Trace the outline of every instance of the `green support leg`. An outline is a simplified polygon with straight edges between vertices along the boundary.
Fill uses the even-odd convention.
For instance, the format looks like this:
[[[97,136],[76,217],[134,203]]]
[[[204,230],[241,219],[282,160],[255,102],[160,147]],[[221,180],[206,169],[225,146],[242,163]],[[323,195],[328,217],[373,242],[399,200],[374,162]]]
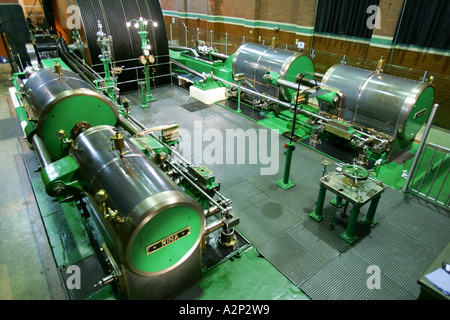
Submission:
[[[152,102],[158,100],[152,95],[151,90],[150,73],[149,68],[146,64],[144,67],[145,72],[146,86],[145,93],[146,103]]]
[[[345,203],[341,197],[337,196],[336,198],[330,201],[331,204],[337,208],[340,208],[344,206],[345,204]]]
[[[322,214],[323,210],[324,203],[326,194],[326,188],[322,186],[321,186],[318,197],[316,205],[316,210],[312,213],[309,216],[316,221],[319,222],[325,219],[325,215]]]
[[[372,200],[367,214],[362,220],[361,218],[361,223],[372,228],[377,222],[378,221],[374,220],[374,216],[381,196],[378,196],[378,197]]]
[[[346,231],[340,235],[341,238],[347,242],[351,244],[359,238],[355,235],[355,229],[360,209],[361,208],[355,205],[352,210],[348,223]]]
[[[276,184],[285,190],[287,190],[291,188],[296,184],[291,181],[289,181],[290,170],[292,158],[292,154],[295,149],[294,143],[290,142],[292,143],[287,143],[286,148],[287,149],[285,153],[286,155],[286,161],[283,179],[276,182]]]

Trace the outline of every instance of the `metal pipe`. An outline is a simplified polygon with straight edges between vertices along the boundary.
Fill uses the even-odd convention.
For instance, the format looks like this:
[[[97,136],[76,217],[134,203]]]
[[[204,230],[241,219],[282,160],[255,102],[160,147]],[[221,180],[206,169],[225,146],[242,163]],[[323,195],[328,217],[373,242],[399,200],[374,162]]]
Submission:
[[[134,134],[138,134],[140,132],[129,120],[135,122],[142,130],[146,130],[145,126],[132,116],[129,116],[127,120],[124,116],[119,116],[119,121],[127,125],[125,126],[132,130]],[[224,211],[228,208],[225,208],[217,202],[200,188],[188,177],[179,169],[175,167],[175,165],[169,162],[170,165],[189,182],[208,198],[213,204],[222,209],[221,211]],[[158,140],[161,144],[167,148],[181,160],[187,164],[191,164],[183,156],[164,142],[158,139],[152,132],[148,132],[149,135]],[[229,200],[222,195],[218,191],[214,192],[220,197],[227,200]],[[173,158],[170,155],[169,158]]]
[[[399,33],[399,29],[402,23],[406,6],[408,0],[404,0],[403,6],[399,22],[397,26],[397,28],[394,39],[393,38],[393,43],[390,54],[388,62],[387,61],[386,71],[389,71],[391,65],[394,52],[397,41],[398,33]]]
[[[434,104],[431,112],[420,143],[416,153],[416,155],[411,166],[410,173],[408,176],[407,180],[402,190],[404,193],[409,191],[409,185],[410,185],[413,174],[411,174],[415,171],[417,163],[424,147],[427,138],[430,130],[437,110],[439,106],[439,104]]]
[[[445,153],[442,157],[442,158],[437,169],[433,179],[427,192],[426,197],[429,197],[429,195],[435,182],[442,165],[443,164],[446,157],[446,155]],[[438,149],[437,147],[436,150]],[[437,200],[436,198],[435,200]]]
[[[191,73],[200,77],[204,80],[206,80],[206,77],[202,74],[190,68],[183,65],[184,64],[179,63],[176,61],[171,59],[171,62],[176,65],[182,68]]]
[[[210,52],[211,56],[218,58],[222,60],[225,60],[229,58],[229,56],[228,55],[216,52]]]
[[[249,94],[257,96],[268,100],[288,108],[293,109],[294,106],[292,104],[278,100],[278,99],[260,93],[244,87],[241,87],[241,91],[243,91]],[[320,119],[325,121],[329,121],[329,119],[302,109],[298,111],[312,117]],[[220,81],[230,86],[234,87],[238,87],[239,86],[235,84],[217,77],[217,76],[213,75],[213,78],[218,81]]]
[[[51,164],[53,162],[49,152],[45,144],[41,138],[36,134],[32,136],[32,144],[35,151],[41,164],[42,168],[44,168]]]
[[[295,107],[292,104],[285,102],[264,94],[252,90],[245,87],[241,87],[241,91],[243,91],[249,94],[257,96],[261,98],[266,99],[282,106],[292,109]],[[192,73],[202,78],[202,79],[206,79],[206,77],[198,72],[176,61],[171,59],[171,62],[187,71]],[[326,122],[330,122],[330,119],[311,112],[307,111],[303,109],[298,110],[298,111],[311,117],[322,120]],[[213,74],[213,79],[221,82],[231,87],[239,88],[238,85],[225,80],[218,77]],[[359,130],[355,130],[355,132],[365,136],[366,137],[374,139],[381,142],[385,142],[385,139],[381,139],[375,136],[371,135]],[[282,80],[281,83],[287,84],[289,81]],[[290,82],[290,86],[294,83]]]
[[[287,80],[279,79],[277,81],[277,85],[284,87],[286,87],[297,91],[298,87],[298,84]],[[308,89],[311,87],[302,86],[301,84],[300,89]],[[312,81],[314,82],[313,79]],[[315,84],[314,85],[315,87]]]
[[[225,54],[228,55],[228,33],[225,33]]]
[[[221,220],[217,220],[213,222],[212,222],[207,225],[206,226],[204,230],[204,234],[205,236],[217,230],[225,225],[224,220],[225,222],[225,218]]]

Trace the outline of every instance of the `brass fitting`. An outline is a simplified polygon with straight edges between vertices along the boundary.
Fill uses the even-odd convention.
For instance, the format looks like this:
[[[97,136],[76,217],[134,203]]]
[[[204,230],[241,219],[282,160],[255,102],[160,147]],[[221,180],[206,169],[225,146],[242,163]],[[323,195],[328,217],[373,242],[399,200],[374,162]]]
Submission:
[[[57,135],[58,139],[60,139],[62,144],[68,144],[69,146],[69,148],[76,148],[73,145],[74,140],[66,138],[67,136],[66,132],[62,129],[57,131]]]
[[[114,147],[110,149],[110,151],[114,150],[118,150],[120,153],[120,157],[123,158],[123,151],[125,148],[124,137],[120,132],[116,132],[114,136],[110,137],[109,140],[113,140],[114,142]]]
[[[106,201],[108,198],[108,193],[103,189],[101,189],[96,192],[95,196],[95,200],[99,206],[99,208],[103,215],[105,219],[106,219],[111,222],[114,222],[119,226],[126,221],[122,218],[119,214],[118,210],[113,210],[110,208],[106,206]]]
[[[376,72],[379,73],[383,72],[383,65],[385,61],[383,58],[384,57],[381,57],[378,62],[377,69],[376,67]]]

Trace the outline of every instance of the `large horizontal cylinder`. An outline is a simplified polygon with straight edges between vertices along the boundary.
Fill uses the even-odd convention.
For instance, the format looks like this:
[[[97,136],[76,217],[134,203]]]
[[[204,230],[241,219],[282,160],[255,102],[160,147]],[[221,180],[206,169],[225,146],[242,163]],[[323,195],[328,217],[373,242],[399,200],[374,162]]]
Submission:
[[[280,79],[289,81],[295,83],[297,78],[300,73],[314,75],[314,66],[312,61],[309,56],[299,52],[295,52],[287,50],[264,46],[252,43],[246,43],[240,47],[235,54],[233,61],[233,76],[241,73],[245,75],[246,81],[242,82],[244,86],[251,86],[255,90],[261,93],[265,93],[266,89],[264,77],[267,71],[273,72],[280,75]],[[291,102],[297,90],[287,87],[280,86],[280,90],[278,98],[288,102]]]
[[[79,165],[82,178],[86,183],[85,188],[93,203],[97,203],[97,218],[104,227],[120,253],[122,259],[129,269],[138,275],[149,276],[164,274],[172,270],[185,261],[198,247],[203,234],[205,221],[203,210],[196,201],[185,193],[162,171],[128,139],[124,136],[124,148],[121,153],[117,150],[112,150],[111,137],[115,136],[116,130],[110,126],[99,126],[85,131],[74,141],[74,147],[71,152]],[[116,210],[123,222],[119,223],[115,220],[110,219],[104,215]],[[95,196],[105,190],[107,197],[104,207]]]
[[[48,68],[37,72],[31,75],[24,86],[24,98],[27,103],[27,111],[30,117],[35,119],[37,126],[37,133],[42,139],[53,157],[60,158],[68,151],[66,147],[57,136],[58,131],[63,130],[69,135],[76,124],[83,121],[88,122],[91,126],[102,125],[115,125],[117,121],[118,117],[115,107],[112,101],[97,91],[88,83],[76,74],[71,71],[63,69],[61,75],[54,72],[53,68]]]
[[[434,97],[434,88],[431,84],[388,75],[374,71],[338,64],[330,68],[323,77],[322,84],[339,89],[343,95],[340,115],[344,120],[349,121],[356,125],[374,129],[401,140],[413,140],[425,122],[431,110]],[[340,110],[333,108],[328,112],[337,114]]]

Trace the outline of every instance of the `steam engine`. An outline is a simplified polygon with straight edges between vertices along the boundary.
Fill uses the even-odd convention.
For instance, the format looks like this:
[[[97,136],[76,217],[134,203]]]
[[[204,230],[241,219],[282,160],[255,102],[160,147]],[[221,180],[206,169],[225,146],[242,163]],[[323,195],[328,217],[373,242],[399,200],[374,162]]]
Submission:
[[[230,255],[234,252],[236,240],[233,227],[238,224],[239,218],[233,215],[230,200],[219,193],[220,185],[207,167],[191,164],[184,160],[172,147],[179,137],[178,126],[163,126],[162,137],[158,137],[130,115],[123,106],[116,104],[75,73],[62,67],[58,61],[54,67],[35,71],[30,75],[26,72],[14,75],[17,113],[28,141],[37,153],[41,166],[41,177],[48,194],[62,201],[88,199],[89,207],[85,215],[93,217],[105,240],[105,244],[99,244],[106,253],[112,271],[107,277],[100,279],[98,285],[114,283],[122,296],[131,299],[163,299],[170,298],[200,281],[203,275],[202,255],[205,249],[206,237],[217,230],[221,234],[216,237],[218,245]]]
[[[253,108],[259,109],[268,118],[278,119],[278,123],[285,123],[279,127],[280,132],[284,132],[295,126],[294,133],[312,147],[320,149],[322,142],[358,155],[353,160],[362,166],[369,166],[378,160],[389,162],[410,149],[415,138],[430,114],[434,96],[434,88],[431,83],[416,81],[388,75],[383,72],[383,60],[381,59],[376,70],[368,70],[340,64],[333,66],[323,75],[315,74],[313,60],[303,53],[246,42],[233,55],[225,57],[214,52],[213,48],[203,48],[196,54],[192,54],[197,50],[190,48],[172,47],[170,54],[180,73],[191,72],[203,79],[193,82],[192,87],[202,88],[206,93],[208,89],[207,83],[219,82],[225,86],[228,93],[227,97],[236,100],[240,96]],[[293,117],[294,112],[300,117]]]

